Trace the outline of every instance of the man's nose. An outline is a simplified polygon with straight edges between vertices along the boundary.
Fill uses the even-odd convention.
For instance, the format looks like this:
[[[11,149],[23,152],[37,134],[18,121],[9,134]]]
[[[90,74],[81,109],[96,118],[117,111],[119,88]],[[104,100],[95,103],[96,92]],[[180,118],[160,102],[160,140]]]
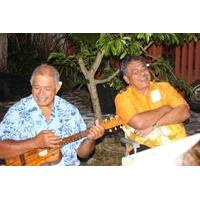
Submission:
[[[44,94],[44,89],[42,88],[39,89],[39,94],[42,95]]]
[[[145,68],[141,70],[140,73],[140,74],[144,75],[146,73],[146,69]]]

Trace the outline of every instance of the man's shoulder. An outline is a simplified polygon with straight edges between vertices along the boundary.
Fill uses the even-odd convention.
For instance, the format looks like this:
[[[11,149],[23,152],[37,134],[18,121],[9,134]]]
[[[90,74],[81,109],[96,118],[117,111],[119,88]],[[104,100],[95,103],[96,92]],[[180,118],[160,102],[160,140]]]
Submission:
[[[159,88],[160,89],[169,87],[172,85],[168,82],[167,82],[161,81],[163,82],[152,82],[151,85],[155,88]]]
[[[131,91],[130,87],[126,86],[128,87],[121,89],[123,90],[120,90],[116,96],[117,97],[115,98],[120,97],[128,95]]]
[[[22,107],[26,108],[27,108],[29,104],[31,104],[33,98],[32,95],[30,95],[21,99],[17,102],[14,104],[12,104],[14,105],[10,107],[13,108],[21,108],[19,107],[24,108]]]
[[[65,110],[66,109],[77,109],[74,105],[65,99],[61,97],[57,96],[55,96],[56,100],[56,106]]]
[[[118,94],[122,95],[126,94],[130,92],[130,86],[129,88],[128,86],[124,88],[119,91]]]
[[[30,103],[32,99],[32,98],[31,94],[30,96],[25,97],[20,100],[14,104],[10,107],[9,108],[4,117],[7,116],[7,117],[10,116],[14,116],[15,118],[19,117],[19,113],[26,113],[30,108],[31,103]]]
[[[77,107],[71,103],[67,101],[67,100],[60,97],[56,96],[56,103],[54,107],[57,112],[60,113],[60,116],[63,117],[71,118],[72,120],[72,117],[77,116],[75,117],[81,116],[78,107]]]

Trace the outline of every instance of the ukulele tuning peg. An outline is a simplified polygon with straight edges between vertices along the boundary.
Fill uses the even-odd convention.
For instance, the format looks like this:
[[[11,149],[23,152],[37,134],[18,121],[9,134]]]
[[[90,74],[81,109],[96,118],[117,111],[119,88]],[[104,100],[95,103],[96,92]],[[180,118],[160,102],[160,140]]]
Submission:
[[[115,127],[115,130],[117,130],[117,127]]]
[[[112,132],[112,129],[109,129],[109,132]]]

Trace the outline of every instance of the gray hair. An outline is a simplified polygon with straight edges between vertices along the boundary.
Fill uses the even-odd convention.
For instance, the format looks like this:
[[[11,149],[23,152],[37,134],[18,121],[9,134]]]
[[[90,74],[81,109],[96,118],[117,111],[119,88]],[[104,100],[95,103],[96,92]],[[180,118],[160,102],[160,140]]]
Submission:
[[[54,78],[56,84],[60,84],[60,77],[59,73],[56,68],[52,66],[47,64],[41,64],[40,66],[36,67],[31,76],[30,81],[32,85],[32,82],[34,78],[36,75],[40,75],[44,76],[46,75],[50,76]]]
[[[120,71],[123,76],[127,74],[127,66],[130,62],[134,61],[138,61],[142,63],[145,67],[148,66],[148,65],[143,57],[139,56],[127,55],[122,61],[120,67]]]

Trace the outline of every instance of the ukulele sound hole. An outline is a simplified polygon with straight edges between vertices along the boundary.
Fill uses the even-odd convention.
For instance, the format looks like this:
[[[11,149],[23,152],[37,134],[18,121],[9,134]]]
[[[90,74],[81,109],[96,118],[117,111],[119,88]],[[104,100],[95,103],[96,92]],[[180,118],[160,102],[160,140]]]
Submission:
[[[47,155],[48,154],[48,150],[46,149],[41,149],[39,150],[38,151],[38,155],[41,157],[43,157]]]

